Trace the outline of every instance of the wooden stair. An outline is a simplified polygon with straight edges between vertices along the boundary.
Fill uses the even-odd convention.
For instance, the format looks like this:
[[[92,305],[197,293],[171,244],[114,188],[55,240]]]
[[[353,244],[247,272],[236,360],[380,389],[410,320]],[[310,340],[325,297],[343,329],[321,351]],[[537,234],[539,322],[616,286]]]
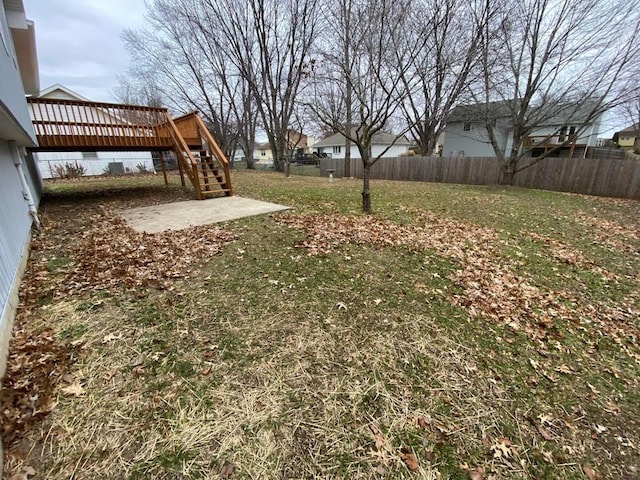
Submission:
[[[168,126],[174,141],[173,149],[182,171],[186,173],[195,190],[196,198],[200,200],[221,194],[227,196],[234,195],[231,185],[228,161],[196,112],[193,112],[174,119],[168,115]]]

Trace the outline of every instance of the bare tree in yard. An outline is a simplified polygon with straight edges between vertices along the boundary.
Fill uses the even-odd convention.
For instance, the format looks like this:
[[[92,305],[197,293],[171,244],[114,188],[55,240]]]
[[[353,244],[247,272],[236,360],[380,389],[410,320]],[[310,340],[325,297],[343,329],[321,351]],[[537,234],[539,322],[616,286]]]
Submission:
[[[625,119],[631,122],[630,128],[633,132],[629,132],[635,137],[633,148],[633,152],[636,154],[640,154],[640,88],[637,88],[633,93],[630,99],[625,102],[621,107],[622,113]]]
[[[243,79],[247,81],[255,98],[258,112],[272,151],[276,170],[283,171],[287,163],[288,133],[293,125],[299,105],[299,96],[309,72],[309,54],[315,38],[318,9],[316,0],[205,0],[202,4],[206,14],[206,21],[202,23],[202,34],[214,35]]]
[[[470,84],[475,78],[484,24],[493,12],[486,8],[485,2],[472,0],[414,0],[413,7],[420,14],[415,17],[405,33],[418,44],[424,45],[424,48],[416,50],[413,56],[398,57],[398,62],[409,65],[402,78],[409,93],[402,105],[402,110],[413,138],[417,144],[421,155],[433,155],[437,140],[444,129],[447,115],[466,92]]]
[[[481,111],[489,141],[501,166],[504,183],[512,183],[514,175],[569,145],[577,138],[607,110],[624,99],[634,81],[633,73],[637,62],[636,44],[638,40],[638,1],[632,0],[633,6],[627,1],[603,2],[599,0],[515,0],[500,3],[499,15],[485,25],[481,55],[481,88],[474,86],[473,93]],[[544,125],[557,125],[557,131],[548,133],[547,138],[558,137],[558,144],[533,156],[532,148],[526,140]],[[510,131],[510,147],[505,148],[498,139]],[[573,125],[575,132],[568,136],[563,135],[563,125]],[[505,120],[504,126],[499,122],[497,108]]]
[[[131,77],[142,83],[154,82],[167,102],[169,107],[177,110],[194,109],[199,111],[214,137],[227,157],[232,157],[239,141],[243,145],[254,145],[253,137],[246,139],[245,135],[255,135],[255,117],[245,112],[250,109],[251,99],[246,97],[247,90],[243,85],[243,77],[238,74],[223,52],[202,35],[197,20],[198,11],[193,0],[157,0],[148,4],[147,19],[150,28],[138,30],[124,30],[123,38],[132,58]],[[247,157],[251,167],[252,154]]]
[[[144,105],[154,107],[162,107],[165,103],[159,88],[152,79],[142,78],[133,78],[125,76],[117,76],[118,84],[113,92],[113,96],[121,103],[131,105]]]
[[[329,4],[327,28],[333,28],[329,37],[324,40],[326,47],[322,56],[323,62],[316,67],[313,75],[314,91],[309,104],[320,121],[341,134],[358,149],[363,165],[362,207],[364,212],[371,212],[370,174],[371,168],[392,145],[374,157],[372,153],[372,146],[375,135],[390,129],[402,102],[407,94],[402,79],[405,67],[396,61],[398,55],[409,54],[422,47],[411,42],[404,36],[410,12],[410,3],[390,0],[340,0],[337,9],[334,3]],[[347,103],[350,107],[352,118],[347,120]],[[404,129],[395,139],[400,138],[408,129]],[[347,47],[339,42],[348,43]]]

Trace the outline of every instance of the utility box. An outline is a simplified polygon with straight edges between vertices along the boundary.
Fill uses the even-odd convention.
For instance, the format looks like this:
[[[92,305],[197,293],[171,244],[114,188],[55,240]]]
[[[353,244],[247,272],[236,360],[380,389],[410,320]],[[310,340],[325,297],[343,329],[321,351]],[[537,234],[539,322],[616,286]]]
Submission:
[[[109,174],[112,176],[121,176],[125,174],[125,171],[123,162],[109,162],[108,165]]]

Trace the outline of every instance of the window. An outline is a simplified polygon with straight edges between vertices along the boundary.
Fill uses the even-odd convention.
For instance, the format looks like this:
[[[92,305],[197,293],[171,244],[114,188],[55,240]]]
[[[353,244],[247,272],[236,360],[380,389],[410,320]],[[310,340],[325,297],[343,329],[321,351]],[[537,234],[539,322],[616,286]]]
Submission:
[[[261,156],[266,156],[266,152],[265,150],[261,150],[260,153]]]
[[[341,153],[341,146],[333,146],[333,154],[337,154]]]
[[[576,127],[575,126],[571,126],[569,129],[569,135],[574,135],[576,131]]]
[[[469,122],[465,122],[463,126],[463,131],[471,131],[471,123]]]
[[[558,139],[559,143],[563,143],[565,141],[565,137],[567,132],[567,126],[562,126],[559,131],[559,135]]]
[[[93,152],[89,151],[90,152],[82,152],[83,161],[84,160],[94,160],[98,159],[98,155],[97,152]]]

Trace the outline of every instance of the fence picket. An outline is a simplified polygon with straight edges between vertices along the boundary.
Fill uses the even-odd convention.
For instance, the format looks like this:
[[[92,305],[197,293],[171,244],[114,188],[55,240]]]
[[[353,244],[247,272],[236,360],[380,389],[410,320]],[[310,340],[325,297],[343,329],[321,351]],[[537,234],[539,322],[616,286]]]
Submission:
[[[606,158],[599,155],[595,158],[546,158],[531,167],[516,174],[514,184],[520,187],[606,196],[640,199],[640,161],[624,158]],[[487,185],[499,184],[501,173],[497,160],[491,157],[469,157],[459,158],[437,157],[398,157],[379,159],[371,170],[371,179],[380,179],[429,182]],[[344,173],[344,159],[323,158],[320,163],[320,174],[327,177],[327,169],[335,169],[334,177],[341,178]],[[362,178],[363,171],[362,162],[358,159],[351,159],[351,177]]]

